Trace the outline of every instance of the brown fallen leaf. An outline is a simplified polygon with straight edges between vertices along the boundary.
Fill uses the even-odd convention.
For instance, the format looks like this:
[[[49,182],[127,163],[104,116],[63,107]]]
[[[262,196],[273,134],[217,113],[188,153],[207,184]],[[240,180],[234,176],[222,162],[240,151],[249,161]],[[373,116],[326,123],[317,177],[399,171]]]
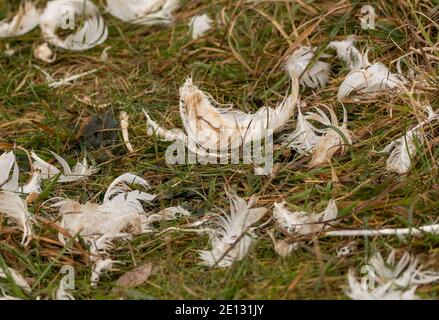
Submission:
[[[151,274],[152,270],[152,264],[150,263],[146,263],[128,272],[123,275],[117,280],[116,285],[117,287],[126,288],[130,288],[138,286],[142,284],[148,279]]]

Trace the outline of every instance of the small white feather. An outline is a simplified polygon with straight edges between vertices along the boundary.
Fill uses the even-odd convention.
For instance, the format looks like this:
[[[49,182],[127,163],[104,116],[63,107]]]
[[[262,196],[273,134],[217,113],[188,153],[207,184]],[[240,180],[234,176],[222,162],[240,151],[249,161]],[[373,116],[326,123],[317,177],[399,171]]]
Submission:
[[[331,118],[330,120],[321,110],[318,110],[318,114],[309,114],[309,119],[315,120],[328,127],[325,133],[313,149],[312,159],[309,165],[311,167],[317,167],[325,165],[331,162],[332,157],[339,152],[342,156],[346,150],[346,145],[352,145],[352,139],[351,134],[347,127],[347,113],[345,108],[343,106],[344,113],[343,118],[343,122],[340,126],[335,113],[331,108],[325,106],[328,111],[329,111]]]
[[[40,27],[46,41],[56,46],[67,50],[78,51],[86,50],[103,43],[106,39],[108,35],[108,31],[104,21],[97,7],[90,0],[53,0],[48,2],[40,18]],[[61,26],[63,16],[67,13],[66,8],[68,8],[74,11],[75,19],[82,17],[84,21],[80,28],[77,27],[74,32],[62,38],[55,33]]]
[[[325,210],[320,213],[310,213],[302,211],[296,211],[292,212],[285,207],[286,202],[274,203],[273,216],[279,226],[290,234],[307,235],[317,233],[323,230],[327,227],[327,224],[334,224],[337,222],[333,220],[337,218],[338,210],[334,200],[330,200]]]
[[[40,14],[39,13],[32,1],[26,0],[21,5],[16,15],[9,21],[4,20],[0,21],[0,38],[19,36],[25,34],[33,29],[38,26]]]
[[[199,15],[192,18],[189,24],[190,28],[191,28],[192,36],[193,39],[196,39],[202,36],[212,28],[212,19],[206,14],[202,14],[204,15]]]
[[[34,56],[38,59],[47,63],[51,63],[55,61],[56,59],[56,55],[49,46],[47,42],[44,42],[44,43],[40,45],[34,49]]]
[[[283,145],[292,148],[300,154],[307,154],[312,151],[315,146],[319,143],[322,137],[317,133],[322,131],[313,126],[308,120],[309,116],[303,114],[299,105],[298,106],[298,112],[296,122],[296,128],[294,132],[287,134],[283,135],[282,139]]]
[[[174,21],[173,13],[180,5],[180,0],[106,0],[106,8],[109,13],[115,17],[123,21],[135,24],[142,25],[166,24],[170,24]]]
[[[362,55],[358,49],[354,46],[355,40],[355,36],[350,35],[345,40],[339,41],[334,41],[330,42],[328,47],[336,50],[338,58],[344,62],[352,69],[359,69],[365,67],[369,65],[367,61],[363,60],[365,56]]]
[[[423,127],[434,120],[439,118],[439,114],[435,113],[430,106],[426,107],[428,115],[427,119],[421,122],[416,126],[408,131],[405,135],[389,143],[382,152],[390,153],[390,154],[386,162],[386,169],[390,172],[395,172],[399,174],[404,174],[408,173],[412,165],[412,160],[416,157],[417,143],[422,146],[426,139],[426,137],[422,130]]]
[[[27,208],[27,203],[16,194],[8,191],[0,191],[0,213],[7,215],[5,216],[14,221],[23,233],[22,244],[27,245],[29,242],[33,234],[31,224],[32,217]]]
[[[58,300],[75,300],[72,294],[66,290],[65,286],[65,282],[63,278],[60,282],[60,283],[55,295],[57,301]]]
[[[213,267],[230,267],[236,261],[240,261],[246,256],[253,241],[254,235],[250,227],[261,219],[265,214],[267,210],[264,208],[252,208],[253,201],[247,202],[235,195],[229,195],[230,201],[230,215],[222,216],[218,217],[217,224],[217,229],[211,234],[210,238],[211,250],[204,250],[200,252],[201,264]]]
[[[102,273],[102,272],[110,270],[115,262],[116,261],[114,261],[110,259],[99,259],[99,260],[95,262],[93,266],[91,278],[91,282],[92,286],[96,286],[99,280]]]
[[[317,88],[326,86],[329,78],[331,67],[328,63],[318,60],[307,70],[308,66],[314,57],[317,48],[303,46],[294,51],[289,57],[286,63],[286,67],[289,72],[295,74],[300,80],[300,84],[312,88]],[[328,57],[328,55],[323,54],[322,57]]]
[[[369,261],[367,279],[365,278],[360,282],[358,282],[352,269],[348,275],[349,290],[345,293],[352,299],[357,300],[416,300],[420,298],[416,294],[417,287],[421,285],[433,283],[439,281],[439,273],[431,271],[422,271],[422,265],[419,265],[419,260],[406,251],[398,262],[395,261],[395,252],[393,249],[385,261],[380,252],[377,252]]]
[[[63,169],[63,174],[60,175],[58,182],[63,183],[79,181],[83,180],[90,176],[96,172],[96,168],[89,166],[85,157],[82,162],[77,162],[72,170],[67,162],[61,157],[52,151],[51,153],[60,164]],[[40,171],[40,174],[43,179],[50,179],[59,174],[60,170],[54,166],[39,158],[33,150],[31,156],[34,161],[33,166]]]
[[[7,268],[9,274],[16,284],[18,286],[25,291],[30,293],[31,289],[28,283],[25,278],[22,277],[19,272],[12,268],[8,267]],[[0,268],[0,278],[2,278],[7,279],[8,277],[6,272],[4,269]]]

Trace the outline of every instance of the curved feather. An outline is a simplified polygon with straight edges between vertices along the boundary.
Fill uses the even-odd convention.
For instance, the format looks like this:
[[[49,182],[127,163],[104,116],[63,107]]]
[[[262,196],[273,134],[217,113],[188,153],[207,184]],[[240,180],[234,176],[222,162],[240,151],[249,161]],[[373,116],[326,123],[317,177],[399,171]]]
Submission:
[[[279,226],[290,234],[307,235],[317,233],[325,229],[328,222],[332,222],[337,217],[338,211],[335,201],[332,198],[324,211],[320,213],[310,213],[303,211],[296,211],[292,212],[285,207],[286,202],[274,203],[273,216]]]
[[[39,19],[40,15],[38,11],[32,1],[27,0],[23,3],[22,3],[16,15],[9,21],[4,20],[0,21],[0,38],[19,36],[24,34],[30,31],[36,27],[39,23]]]
[[[179,0],[106,0],[106,8],[109,13],[115,17],[123,21],[135,24],[143,25],[164,24],[169,24],[173,22],[173,12],[180,6]]]
[[[201,264],[206,265],[211,267],[215,266],[220,267],[230,267],[236,261],[242,260],[246,255],[253,241],[253,234],[250,227],[262,218],[265,214],[267,210],[264,208],[252,208],[253,202],[251,201],[247,202],[235,195],[229,194],[230,204],[230,215],[220,216],[216,222],[217,227],[210,237],[211,250],[204,250],[200,252],[199,256],[201,260]]]
[[[98,9],[93,3],[88,0],[53,0],[48,2],[40,18],[40,25],[44,38],[50,43],[54,45],[67,50],[78,51],[86,50],[103,43],[106,39],[108,35],[108,31],[103,19]],[[72,8],[76,17],[81,16],[84,21],[81,27],[74,32],[68,35],[63,39],[55,33],[61,26],[62,17],[65,13],[66,8]]]
[[[302,46],[294,51],[289,57],[286,63],[287,70],[291,73],[294,73],[300,80],[300,84],[312,88],[317,88],[326,86],[329,78],[331,67],[328,63],[318,60],[307,70],[308,66],[314,57],[317,48],[306,46]],[[324,57],[328,57],[328,55],[321,55]]]
[[[8,191],[0,191],[0,213],[7,215],[5,216],[14,221],[23,233],[22,239],[21,243],[25,245],[29,242],[33,234],[31,223],[31,215],[28,210],[26,202],[22,199],[16,194]]]

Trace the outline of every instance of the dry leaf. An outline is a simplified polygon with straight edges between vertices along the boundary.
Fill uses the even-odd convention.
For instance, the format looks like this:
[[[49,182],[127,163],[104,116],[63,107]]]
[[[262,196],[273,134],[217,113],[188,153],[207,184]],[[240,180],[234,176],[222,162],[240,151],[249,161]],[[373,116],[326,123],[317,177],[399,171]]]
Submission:
[[[152,264],[150,263],[146,263],[126,273],[119,278],[116,283],[117,286],[123,288],[132,288],[138,286],[142,284],[148,279],[151,274],[152,270]]]

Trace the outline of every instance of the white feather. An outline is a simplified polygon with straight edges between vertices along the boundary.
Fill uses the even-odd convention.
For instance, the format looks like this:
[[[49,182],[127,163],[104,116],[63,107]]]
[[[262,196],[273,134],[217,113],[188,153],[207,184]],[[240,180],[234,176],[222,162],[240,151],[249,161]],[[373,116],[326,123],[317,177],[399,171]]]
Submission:
[[[204,15],[199,15],[192,18],[189,24],[190,28],[191,28],[192,36],[193,39],[196,39],[202,36],[208,31],[212,28],[212,22],[213,22],[207,14],[202,14]]]
[[[63,174],[60,175],[58,182],[62,183],[80,181],[90,176],[96,172],[96,169],[93,167],[88,165],[85,156],[82,162],[77,162],[72,170],[67,162],[61,157],[52,151],[51,153],[60,164],[63,169]],[[40,171],[40,174],[43,179],[50,179],[60,173],[59,169],[38,157],[33,150],[30,156],[34,159],[33,166]]]
[[[417,300],[420,298],[414,293],[418,287],[414,286],[404,291],[399,290],[395,290],[390,282],[382,285],[379,285],[374,288],[369,288],[367,282],[359,282],[356,278],[354,271],[350,270],[348,274],[348,278],[349,290],[345,293],[353,300]]]
[[[346,77],[341,84],[337,95],[338,99],[342,99],[352,94],[356,97],[367,98],[374,97],[385,91],[389,91],[402,86],[405,82],[405,79],[400,75],[392,73],[384,64],[379,62],[357,70],[352,70]]]
[[[317,167],[325,165],[329,163],[334,155],[339,152],[343,155],[346,149],[346,144],[352,144],[352,139],[350,131],[347,128],[347,113],[345,108],[343,106],[344,113],[342,125],[339,125],[336,114],[334,112],[331,108],[324,106],[329,111],[331,118],[330,120],[321,110],[317,109],[318,114],[314,113],[308,113],[308,118],[319,122],[324,125],[328,126],[327,130],[313,149],[312,159],[309,165],[311,167]]]
[[[106,8],[109,13],[119,19],[126,22],[142,25],[165,24],[170,24],[174,21],[172,14],[180,5],[179,0],[106,0]]]
[[[95,262],[93,266],[91,278],[91,282],[92,286],[96,286],[96,285],[99,280],[102,273],[102,272],[110,270],[115,262],[116,261],[114,261],[110,259],[100,259]]]
[[[361,54],[358,49],[354,47],[355,38],[351,36],[342,41],[334,41],[329,44],[329,48],[334,48],[337,52],[337,57],[343,61],[349,66],[351,70],[340,86],[337,95],[340,100],[345,98],[351,94],[358,98],[371,98],[376,96],[385,91],[391,90],[402,86],[407,80],[400,74],[394,74],[383,64],[379,62],[372,64],[368,61],[367,53]]]
[[[15,156],[12,150],[11,152],[6,152],[1,155],[0,156],[0,187],[3,187],[7,182],[9,178],[10,172],[16,162]]]
[[[349,289],[346,293],[351,299],[358,300],[415,300],[420,298],[415,293],[418,286],[433,283],[439,281],[439,273],[430,271],[421,271],[423,267],[419,265],[418,259],[405,252],[399,261],[395,263],[395,252],[393,249],[385,261],[380,252],[377,253],[369,260],[367,281],[358,282],[352,269],[348,275]],[[370,284],[377,285],[376,288],[370,287]]]
[[[323,131],[314,127],[308,120],[312,115],[310,112],[309,115],[303,115],[300,105],[298,105],[298,112],[296,122],[296,128],[294,132],[287,134],[283,135],[282,139],[282,143],[288,147],[292,148],[300,154],[308,154],[321,140],[322,136],[316,133]]]
[[[53,53],[53,52],[46,41],[44,43],[40,45],[34,49],[34,56],[38,59],[43,61],[47,63],[51,63],[55,61],[56,59],[56,54]]]
[[[41,177],[38,171],[33,172],[32,176],[29,182],[22,186],[19,185],[19,170],[14,153],[11,151],[7,153],[3,153],[0,157],[0,189],[13,192],[25,194],[36,193],[41,193],[41,185],[40,187]],[[11,169],[13,165],[13,172],[11,178],[7,182]]]
[[[335,201],[331,200],[324,211],[320,213],[310,213],[302,211],[295,211],[293,212],[285,208],[285,201],[280,203],[274,203],[273,216],[279,226],[290,234],[307,235],[317,233],[325,229],[329,223],[333,224],[337,222],[333,220],[337,217],[338,211]]]
[[[331,68],[330,64],[319,60],[314,63],[308,70],[306,70],[309,64],[312,60],[316,52],[317,48],[307,47],[309,46],[303,46],[293,52],[289,57],[286,64],[286,67],[288,71],[295,74],[300,80],[300,84],[312,88],[317,88],[326,86],[329,78]],[[323,54],[322,57],[328,57],[328,55]]]
[[[92,275],[92,285],[96,284],[102,271],[112,267],[113,260],[101,258],[112,248],[112,242],[116,239],[127,239],[131,238],[132,234],[138,234],[151,231],[150,224],[154,221],[149,221],[143,209],[142,202],[147,201],[151,201],[156,197],[148,193],[130,189],[129,184],[135,184],[143,186],[145,188],[149,188],[149,184],[143,179],[131,173],[126,173],[115,179],[108,188],[104,196],[104,201],[100,204],[88,202],[84,204],[71,200],[59,200],[51,206],[58,209],[61,216],[60,226],[72,236],[79,234],[90,246],[91,259],[94,263]],[[183,212],[178,207],[161,216],[169,219],[171,215],[175,215]],[[58,237],[61,243],[65,243],[65,239],[63,234],[59,233]]]
[[[329,43],[328,47],[336,50],[338,58],[344,62],[352,69],[360,69],[369,65],[367,60],[365,61],[363,60],[365,56],[362,55],[359,51],[354,45],[355,41],[355,37],[351,35],[352,36],[348,36],[346,40],[338,41],[333,41]]]
[[[20,7],[16,15],[9,21],[4,20],[0,21],[0,38],[19,36],[25,34],[33,29],[38,26],[39,20],[40,15],[34,4],[30,1],[26,0]]]
[[[56,297],[56,300],[75,300],[72,294],[65,290],[65,282],[63,278],[60,282],[58,289],[57,289],[55,297]]]
[[[22,199],[16,194],[8,191],[0,191],[0,213],[7,215],[5,216],[14,221],[23,233],[22,240],[22,244],[27,245],[30,239],[33,234],[31,224],[31,215],[27,208],[26,202]]]
[[[147,224],[150,224],[154,222],[161,221],[169,221],[174,220],[181,216],[190,216],[190,212],[180,206],[176,206],[178,207],[170,207],[163,210],[162,210],[156,214],[149,215],[147,219]]]
[[[382,152],[390,153],[390,154],[386,162],[386,169],[390,172],[395,172],[399,174],[404,174],[408,173],[412,165],[412,161],[416,154],[417,146],[416,142],[422,145],[426,139],[425,135],[422,131],[423,126],[439,118],[439,114],[435,113],[430,106],[426,107],[428,115],[427,119],[421,122],[416,126],[410,130],[403,136],[389,143]]]
[[[120,176],[113,181],[108,188],[104,196],[104,203],[109,201],[113,198],[119,195],[126,195],[128,200],[132,199],[135,200],[150,201],[154,200],[155,196],[148,193],[135,191],[131,191],[131,190],[128,184],[133,185],[139,185],[145,189],[149,189],[150,187],[149,183],[144,179],[134,174],[130,173],[125,173]]]
[[[90,0],[53,0],[48,2],[40,18],[40,27],[46,41],[56,46],[67,50],[78,51],[86,50],[103,43],[106,39],[108,35],[108,31],[103,19],[97,7]],[[75,32],[68,35],[63,39],[55,33],[61,27],[62,17],[65,12],[65,8],[71,8],[74,10],[75,18],[82,17],[84,21],[82,27],[74,26],[77,28]]]
[[[370,259],[369,263],[373,268],[376,278],[375,280],[381,283],[385,283],[391,281],[394,286],[402,288],[411,287],[409,286],[427,284],[439,281],[439,272],[426,271],[422,271],[423,267],[419,263],[419,259],[411,255],[406,251],[398,262],[395,261],[395,250],[392,250],[385,261],[380,252],[378,252]]]
[[[211,267],[215,266],[220,267],[230,267],[236,261],[242,260],[246,255],[253,241],[254,235],[250,227],[262,218],[265,214],[267,210],[264,208],[252,208],[254,201],[247,202],[235,195],[229,195],[230,201],[230,215],[222,216],[219,217],[217,223],[218,228],[211,234],[210,238],[211,250],[205,250],[200,252],[201,264],[206,265]]]
[[[146,115],[148,126],[148,134],[156,133],[161,137],[165,136],[169,140],[175,139],[186,141],[189,149],[203,156],[209,154],[208,151],[215,150],[224,154],[228,154],[231,146],[239,146],[253,142],[262,140],[269,131],[274,132],[278,130],[285,125],[294,112],[294,108],[298,97],[299,86],[297,78],[293,74],[293,93],[288,97],[274,109],[269,107],[263,107],[253,114],[245,113],[239,110],[232,110],[229,108],[220,107],[213,99],[194,85],[190,77],[180,89],[180,115],[186,134],[180,131],[174,132],[164,129],[159,126]]]
[[[19,272],[12,268],[8,267],[7,268],[7,269],[12,279],[13,279],[17,286],[18,286],[27,292],[29,292],[32,290],[31,289],[28,283],[25,278],[22,277]],[[0,269],[0,278],[8,279],[6,278],[8,277],[5,270],[1,268]]]

